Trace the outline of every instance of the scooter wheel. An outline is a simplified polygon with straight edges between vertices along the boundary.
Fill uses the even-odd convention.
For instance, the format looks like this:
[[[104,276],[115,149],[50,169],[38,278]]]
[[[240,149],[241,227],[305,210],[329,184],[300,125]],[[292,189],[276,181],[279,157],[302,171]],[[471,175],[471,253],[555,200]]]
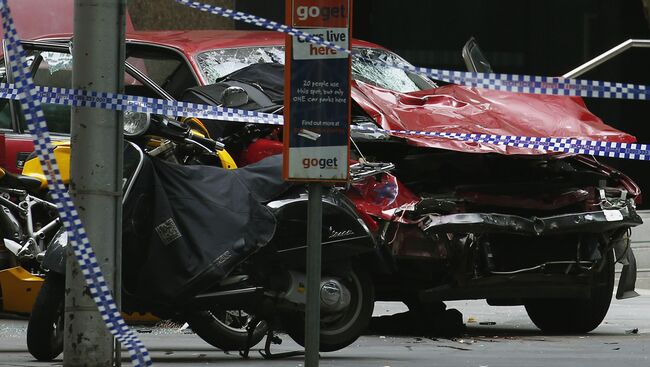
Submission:
[[[246,329],[247,324],[253,317],[238,310],[228,310],[214,309],[208,310],[197,311],[186,314],[186,320],[192,330],[202,339],[213,346],[225,351],[240,350],[245,350],[248,339],[248,333]],[[251,347],[259,343],[267,333],[268,327],[266,322],[261,322],[254,331],[251,341]]]
[[[347,286],[351,293],[351,303],[341,314],[328,316],[321,314],[320,339],[319,350],[324,353],[342,349],[353,343],[366,329],[371,319],[374,306],[374,286],[368,273],[360,269],[354,269],[339,279]],[[287,333],[294,341],[302,346],[305,346],[305,318],[291,314],[283,317],[283,325]]]
[[[35,358],[40,361],[51,361],[63,352],[63,335],[65,284],[65,279],[62,275],[54,273],[49,273],[46,277],[34,304],[27,328],[27,345],[29,353]]]

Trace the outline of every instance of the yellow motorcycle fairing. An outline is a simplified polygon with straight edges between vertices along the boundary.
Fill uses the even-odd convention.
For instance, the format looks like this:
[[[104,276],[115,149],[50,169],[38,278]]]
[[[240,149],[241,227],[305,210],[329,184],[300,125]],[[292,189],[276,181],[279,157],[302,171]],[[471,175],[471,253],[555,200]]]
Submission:
[[[33,305],[42,285],[43,279],[30,273],[22,267],[16,267],[7,269],[0,270],[0,289],[3,300],[2,312],[28,314],[31,312]]]
[[[54,154],[57,161],[61,178],[64,184],[69,184],[70,180],[70,141],[58,141],[53,143],[54,147]],[[42,169],[38,157],[35,157],[26,161],[21,174],[38,179],[41,183],[41,189],[47,188],[47,179]]]
[[[222,167],[226,169],[234,169],[238,168],[234,160],[228,152],[225,149],[218,152],[218,156],[221,162]]]

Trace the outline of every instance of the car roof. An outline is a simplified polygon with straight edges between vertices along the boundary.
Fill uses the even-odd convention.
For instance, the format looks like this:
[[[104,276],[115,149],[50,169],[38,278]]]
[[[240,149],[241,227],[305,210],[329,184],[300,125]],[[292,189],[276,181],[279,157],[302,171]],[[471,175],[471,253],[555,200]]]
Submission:
[[[154,44],[159,46],[170,47],[178,50],[190,57],[202,52],[213,49],[247,47],[264,46],[280,46],[285,44],[285,35],[281,33],[273,31],[216,30],[180,30],[178,31],[139,31],[127,33],[126,38],[129,42]],[[354,47],[359,47],[382,48],[381,46],[361,40],[353,39],[352,43]],[[57,34],[40,37],[41,40],[52,39],[69,39],[73,34]]]

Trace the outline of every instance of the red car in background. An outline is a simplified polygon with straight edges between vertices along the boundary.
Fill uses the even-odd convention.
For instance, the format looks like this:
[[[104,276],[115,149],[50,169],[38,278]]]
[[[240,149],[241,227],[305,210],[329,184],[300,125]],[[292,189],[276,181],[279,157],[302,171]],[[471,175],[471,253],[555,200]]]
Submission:
[[[12,13],[13,19],[20,36],[24,39],[33,39],[54,33],[73,33],[73,19],[74,0],[47,0],[47,6],[43,6],[43,0],[8,0],[8,5]],[[0,124],[0,166],[5,168],[14,173],[19,173],[24,165],[25,159],[33,149],[30,137],[23,134],[18,126],[12,126],[8,119],[4,118]],[[126,18],[126,31],[131,33],[134,29],[130,16],[127,11]],[[5,76],[6,67],[3,63],[0,67],[0,75]],[[60,16],[65,13],[71,16]]]
[[[636,267],[629,241],[629,230],[642,222],[634,209],[641,191],[629,178],[589,157],[547,153],[538,150],[437,138],[353,132],[355,158],[392,163],[397,167],[394,174],[381,173],[353,185],[348,193],[377,242],[377,256],[383,259],[384,267],[373,266],[378,300],[403,300],[412,308],[422,310],[441,301],[457,299],[486,299],[492,305],[525,305],[533,322],[543,330],[558,332],[588,332],[599,325],[608,310],[614,285],[614,265],[617,260],[625,265],[616,297],[633,297]],[[634,143],[635,138],[607,125],[590,113],[580,98],[505,93],[443,83],[418,75],[354,58],[352,71],[353,125],[380,126],[388,129],[546,137],[564,137]],[[280,112],[283,91],[284,35],[272,32],[234,31],[165,31],[128,33],[126,46],[127,66],[148,77],[147,82],[128,74],[125,78],[126,94],[195,101],[220,105],[224,102],[213,86],[236,85],[247,94],[246,102],[234,107]],[[62,33],[23,43],[32,59],[40,63],[33,73],[36,84],[53,87],[70,87],[72,58],[65,50],[72,35]],[[5,137],[4,164],[16,169],[31,149],[14,143],[24,131],[15,101],[0,101],[0,127],[12,132]],[[271,130],[233,149],[242,165],[282,151],[278,133]],[[69,107],[45,104],[44,109],[51,132],[69,134]],[[354,39],[353,47],[367,58],[397,63],[405,60],[378,45]],[[325,236],[347,237],[345,228],[324,229]],[[225,132],[222,122],[207,122],[219,134]],[[470,65],[473,55],[466,53]]]

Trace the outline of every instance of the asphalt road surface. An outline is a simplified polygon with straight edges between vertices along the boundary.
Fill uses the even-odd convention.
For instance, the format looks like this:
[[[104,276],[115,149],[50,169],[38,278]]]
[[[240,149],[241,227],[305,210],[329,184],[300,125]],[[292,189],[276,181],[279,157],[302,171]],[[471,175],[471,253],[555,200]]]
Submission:
[[[650,366],[650,291],[641,291],[642,297],[614,302],[603,324],[592,333],[585,335],[563,336],[544,335],[535,328],[527,317],[523,307],[490,307],[483,301],[469,301],[449,302],[447,307],[461,310],[467,329],[460,338],[435,338],[418,335],[366,335],[349,347],[338,352],[322,354],[321,366],[370,366],[374,367],[417,366],[518,366],[569,366],[610,367],[614,364],[627,367]],[[158,327],[138,326],[134,327],[150,351],[157,366],[189,366],[208,365],[231,366],[303,366],[302,357],[280,360],[265,360],[256,352],[252,352],[250,360],[243,360],[235,353],[225,353],[214,349],[189,331],[168,325]],[[36,363],[28,353],[24,344],[26,321],[3,319],[0,323],[0,366],[62,366],[61,360],[50,363]],[[401,303],[377,303],[374,315],[382,315],[398,313],[407,310]],[[274,348],[274,352],[297,350],[298,346],[287,337],[283,336],[284,343]],[[130,365],[125,351],[123,365]]]

